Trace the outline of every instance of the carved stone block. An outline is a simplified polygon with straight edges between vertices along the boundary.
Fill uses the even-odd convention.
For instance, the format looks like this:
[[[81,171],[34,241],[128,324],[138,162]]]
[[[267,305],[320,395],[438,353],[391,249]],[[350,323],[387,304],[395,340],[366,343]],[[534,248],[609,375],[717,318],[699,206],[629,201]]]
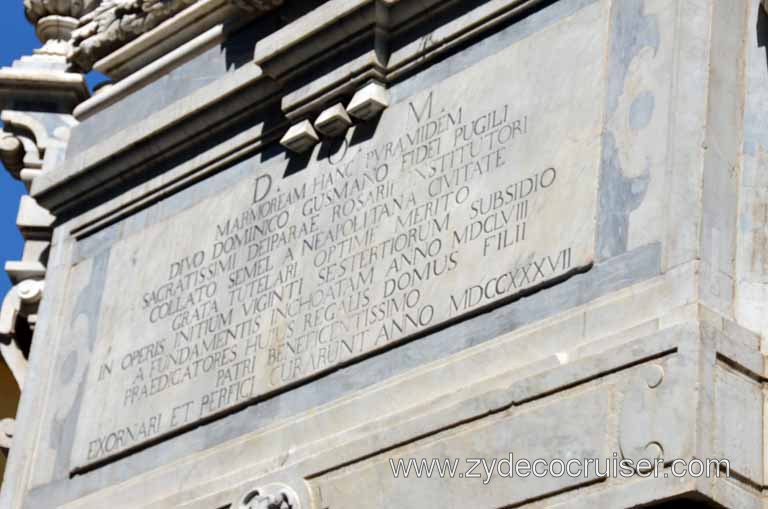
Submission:
[[[377,82],[371,82],[358,91],[353,97],[347,108],[350,115],[362,120],[367,120],[373,118],[389,106],[389,95],[385,87],[381,84]]]
[[[293,152],[300,153],[307,151],[319,142],[319,136],[318,136],[309,120],[305,120],[291,127],[280,141],[282,145]]]
[[[768,17],[757,0],[743,2],[644,0],[501,0],[470,2],[430,0],[306,0],[266,15],[280,0],[106,0],[80,19],[70,63],[114,71],[114,84],[84,106],[76,123],[57,102],[54,114],[38,112],[53,89],[23,62],[10,73],[0,72],[0,117],[9,136],[0,140],[0,153],[18,176],[34,182],[17,219],[26,241],[22,262],[6,265],[15,285],[0,311],[0,351],[25,392],[0,507],[234,509],[536,508],[623,509],[694,496],[726,509],[765,507],[766,341],[768,326],[768,245],[765,233],[768,94],[764,40]],[[672,460],[710,457],[730,459],[734,474],[728,478],[663,478]],[[398,476],[392,463],[435,459],[458,467],[454,476]],[[75,98],[82,75],[64,71],[65,59],[51,57],[64,80],[52,80]],[[659,460],[663,475],[647,478],[639,460]],[[605,466],[625,460],[636,462],[626,478]],[[51,13],[38,21],[44,34],[56,32]],[[536,476],[538,458],[558,469]],[[535,473],[518,474],[523,459]]]
[[[341,135],[346,132],[348,128],[353,124],[346,110],[342,104],[337,104],[321,112],[314,125],[317,130],[324,135],[330,137],[336,137]]]

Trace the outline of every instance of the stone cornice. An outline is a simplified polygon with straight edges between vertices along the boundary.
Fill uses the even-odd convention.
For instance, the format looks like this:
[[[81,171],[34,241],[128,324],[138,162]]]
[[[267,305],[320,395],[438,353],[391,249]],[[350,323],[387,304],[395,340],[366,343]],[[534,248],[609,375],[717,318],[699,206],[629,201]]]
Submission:
[[[62,111],[70,111],[78,104],[90,96],[85,79],[82,74],[36,68],[7,67],[0,69],[0,108],[5,109],[13,106],[14,102],[25,101],[50,101],[54,100],[62,106]]]
[[[81,18],[78,27],[72,34],[72,49],[69,55],[69,61],[84,71],[90,70],[96,62],[172,18],[186,9],[191,7],[199,0],[104,0],[101,5]],[[284,0],[227,0],[239,7],[257,14],[267,12],[281,5]]]
[[[417,72],[430,61],[522,14],[533,12],[542,4],[541,0],[497,0],[448,16],[449,21],[434,29],[430,37],[405,34],[445,9],[462,6],[458,0],[425,0],[418,2],[399,0],[332,0],[260,40],[255,49],[252,66],[245,66],[198,90],[146,118],[141,129],[122,130],[67,159],[55,173],[43,174],[35,180],[32,193],[39,202],[63,219],[85,202],[96,203],[106,191],[129,175],[145,172],[147,167],[160,167],[164,159],[198,144],[199,140],[211,137],[213,125],[220,133],[241,120],[244,112],[270,107],[278,102],[286,119],[270,124],[268,131],[257,127],[222,144],[220,148],[197,158],[177,176],[163,175],[161,189],[143,189],[135,201],[139,209],[157,198],[155,193],[165,194],[186,182],[220,170],[230,160],[245,157],[283,136],[288,128],[306,119],[314,119],[321,112],[353,95],[372,79],[386,87],[403,77]],[[112,221],[111,214],[122,214],[126,211],[105,206],[104,212],[96,213],[83,235]],[[350,44],[355,44],[359,55],[349,60],[339,57]],[[308,81],[301,81],[321,65],[324,71]],[[394,38],[400,39],[395,46],[388,43]]]
[[[156,67],[158,62],[171,59],[179,64],[185,58],[174,58],[179,50],[190,42],[205,39],[205,34],[210,28],[227,22],[230,26],[237,26],[237,22],[231,20],[238,15],[238,10],[230,0],[199,0],[188,8],[112,52],[94,63],[92,68],[123,84],[130,75],[131,81],[149,67]]]

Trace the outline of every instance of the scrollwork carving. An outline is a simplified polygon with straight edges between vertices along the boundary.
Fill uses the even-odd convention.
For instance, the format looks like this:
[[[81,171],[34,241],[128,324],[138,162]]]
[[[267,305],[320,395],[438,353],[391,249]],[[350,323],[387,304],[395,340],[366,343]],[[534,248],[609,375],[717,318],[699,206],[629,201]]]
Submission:
[[[271,484],[261,488],[247,490],[232,507],[238,509],[300,509],[297,494],[290,488],[280,484]]]
[[[106,0],[97,8],[82,18],[77,29],[72,32],[73,49],[68,56],[69,60],[84,70],[89,70],[98,59],[108,54],[153,28],[195,2],[197,0]]]
[[[72,33],[72,49],[68,59],[83,70],[90,70],[96,61],[121,47],[192,5],[198,0],[105,0],[101,5],[80,19],[79,25]],[[283,4],[283,0],[229,0],[235,5],[249,11],[267,12]]]

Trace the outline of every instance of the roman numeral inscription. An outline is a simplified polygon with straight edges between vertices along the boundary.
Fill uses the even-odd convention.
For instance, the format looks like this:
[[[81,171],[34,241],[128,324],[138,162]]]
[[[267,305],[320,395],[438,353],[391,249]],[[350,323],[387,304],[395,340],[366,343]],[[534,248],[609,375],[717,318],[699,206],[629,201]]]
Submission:
[[[589,267],[593,259],[600,142],[599,75],[591,69],[600,52],[590,37],[571,41],[557,50],[572,55],[568,78],[558,75],[566,70],[543,67],[510,82],[484,79],[489,73],[514,77],[514,47],[391,107],[381,116],[374,137],[357,143],[352,132],[333,154],[315,155],[307,168],[286,176],[286,160],[248,161],[247,175],[223,193],[206,198],[118,241],[111,249],[109,274],[102,300],[99,335],[88,379],[73,458],[77,467],[86,467],[317,377],[331,369],[405,341],[418,340],[433,329],[495,305],[512,302]]]

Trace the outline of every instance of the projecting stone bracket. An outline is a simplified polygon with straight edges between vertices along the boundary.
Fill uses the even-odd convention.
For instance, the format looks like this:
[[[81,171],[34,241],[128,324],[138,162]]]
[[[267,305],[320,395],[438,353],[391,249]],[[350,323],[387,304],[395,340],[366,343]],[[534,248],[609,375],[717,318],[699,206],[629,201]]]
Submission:
[[[270,484],[263,487],[255,488],[250,488],[241,495],[231,507],[234,509],[300,509],[300,505],[298,496],[290,487],[280,484]]]
[[[282,145],[293,152],[302,153],[314,147],[320,140],[317,131],[329,138],[336,138],[344,135],[354,123],[352,117],[362,122],[368,121],[374,118],[389,106],[389,94],[385,86],[378,82],[372,81],[357,91],[346,108],[341,103],[337,103],[321,112],[313,124],[308,119],[292,126],[281,140]]]
[[[29,190],[31,187],[32,181],[46,169],[55,167],[63,157],[69,138],[70,129],[77,123],[70,115],[51,112],[21,111],[5,109],[0,116],[4,126],[0,134],[0,158],[13,177],[22,181]],[[3,77],[8,69],[0,69],[0,106],[13,101],[3,98]]]
[[[0,159],[7,170],[16,178],[20,178],[20,173],[24,165],[23,161],[25,152],[21,142],[16,136],[0,130]]]
[[[331,138],[343,135],[353,123],[342,103],[338,103],[333,106],[323,111],[318,117],[314,125],[317,130],[322,134]]]
[[[374,81],[366,85],[357,92],[353,97],[348,107],[349,114],[354,117],[364,121],[370,120],[380,113],[389,106],[389,95],[387,89],[380,83]]]
[[[18,132],[9,132],[12,125],[3,119],[6,124],[6,130],[2,131],[0,135],[0,158],[12,177],[25,183],[28,189],[35,177],[39,175],[42,170],[43,162],[43,152],[36,142],[33,136],[29,136]]]
[[[27,367],[27,360],[16,340],[18,318],[23,317],[33,322],[43,293],[44,281],[26,280],[13,287],[6,296],[0,309],[0,353],[13,374],[20,389],[23,390]]]
[[[22,181],[29,190],[34,180],[46,169],[53,170],[64,155],[70,128],[76,123],[70,115],[52,112],[4,110],[0,116],[4,124],[4,129],[0,134],[0,157],[13,177]],[[25,241],[21,260],[5,262],[6,271],[18,290],[24,291],[31,285],[37,285],[45,276],[47,259],[55,218],[29,195],[23,195],[20,200],[17,225]],[[17,99],[7,98],[3,100],[0,92],[0,102],[4,101],[12,102]],[[0,85],[4,73],[7,69],[0,70]],[[22,98],[26,96],[27,92],[22,92]],[[8,298],[14,298],[12,292]]]
[[[303,153],[310,149],[319,142],[319,138],[312,125],[307,119],[291,127],[282,139],[280,143],[289,150],[298,153]]]

